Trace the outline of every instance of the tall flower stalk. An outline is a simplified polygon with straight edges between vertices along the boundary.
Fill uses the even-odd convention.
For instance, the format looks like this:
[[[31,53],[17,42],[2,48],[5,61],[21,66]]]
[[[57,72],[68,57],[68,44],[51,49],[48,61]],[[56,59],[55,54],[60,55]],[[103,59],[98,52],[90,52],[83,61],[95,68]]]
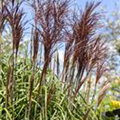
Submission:
[[[9,93],[10,91],[11,100],[14,101],[15,99],[15,88],[16,84],[15,77],[15,67],[17,66],[15,66],[17,63],[17,57],[20,41],[22,40],[23,34],[23,29],[24,31],[23,24],[23,20],[24,14],[25,14],[23,10],[21,9],[20,8],[23,2],[24,1],[18,2],[17,2],[13,0],[12,3],[12,4],[9,3],[9,1],[5,7],[6,12],[7,14],[7,18],[6,18],[11,28],[12,34],[12,73],[11,84],[12,84]]]
[[[32,120],[32,115],[31,111],[32,107],[32,92],[34,84],[35,71],[36,65],[37,56],[38,52],[39,42],[39,38],[37,29],[35,28],[32,38],[33,40],[32,39],[33,43],[33,49],[34,47],[33,52],[33,57],[32,62],[33,60],[33,67],[32,65],[33,69],[32,74],[30,79],[29,92],[29,111],[28,116],[29,120]]]

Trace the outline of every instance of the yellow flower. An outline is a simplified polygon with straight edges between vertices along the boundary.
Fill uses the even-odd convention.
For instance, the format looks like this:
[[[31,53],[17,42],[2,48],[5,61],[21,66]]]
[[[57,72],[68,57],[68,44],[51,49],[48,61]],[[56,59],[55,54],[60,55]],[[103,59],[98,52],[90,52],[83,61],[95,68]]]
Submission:
[[[112,106],[116,108],[120,108],[120,101],[114,100],[111,101]]]

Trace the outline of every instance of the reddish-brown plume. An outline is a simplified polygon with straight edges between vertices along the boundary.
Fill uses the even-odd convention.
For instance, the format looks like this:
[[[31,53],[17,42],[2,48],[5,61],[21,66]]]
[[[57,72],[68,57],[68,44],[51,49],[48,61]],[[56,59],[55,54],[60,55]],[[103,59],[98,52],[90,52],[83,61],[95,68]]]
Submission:
[[[23,30],[24,30],[23,26],[24,24],[25,26],[25,22],[23,25],[23,21],[22,20],[24,16],[24,13],[22,9],[20,9],[20,7],[23,2],[24,1],[18,2],[20,3],[15,3],[14,0],[12,2],[12,6],[8,4],[6,7],[5,5],[5,7],[7,14],[7,20],[9,23],[12,30],[13,44],[13,49],[17,50],[16,51],[16,55],[17,57],[18,47],[19,49],[19,44],[22,39],[23,35]]]
[[[35,11],[35,13],[37,16],[37,24],[39,33],[38,33],[41,39],[39,40],[42,42],[44,49],[44,64],[43,69],[40,80],[42,82],[44,78],[48,67],[51,60],[51,58],[53,54],[56,50],[55,48],[56,44],[58,44],[62,42],[64,37],[64,31],[63,31],[65,26],[66,16],[66,15],[68,11],[68,7],[69,1],[67,0],[62,0],[58,1],[52,0],[34,0],[34,3],[32,5]]]
[[[67,38],[68,40],[65,50],[64,63],[63,73],[66,73],[65,81],[69,81],[66,83],[70,83],[71,87],[72,86],[74,82],[76,85],[76,87],[74,95],[76,96],[76,95],[83,84],[84,84],[88,77],[91,71],[95,69],[95,68],[100,69],[102,70],[103,66],[104,65],[99,64],[99,66],[98,67],[98,63],[101,63],[100,61],[104,61],[106,54],[106,49],[105,42],[107,41],[103,41],[100,35],[96,35],[96,30],[98,25],[99,17],[100,17],[99,13],[93,11],[98,7],[98,5],[101,3],[96,3],[92,2],[86,4],[85,10],[80,12],[80,15],[74,15],[73,23],[71,26],[72,32],[69,33]],[[100,73],[98,72],[97,76],[101,77],[102,73]]]

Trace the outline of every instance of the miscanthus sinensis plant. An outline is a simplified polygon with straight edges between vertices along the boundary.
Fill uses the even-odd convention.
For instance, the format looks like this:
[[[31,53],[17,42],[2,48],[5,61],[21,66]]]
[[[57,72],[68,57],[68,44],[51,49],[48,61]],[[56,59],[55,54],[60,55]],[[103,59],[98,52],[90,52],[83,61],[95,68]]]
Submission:
[[[84,120],[98,120],[100,116],[96,114],[97,108],[101,102],[103,98],[105,93],[109,87],[108,82],[104,82],[104,83],[97,97],[99,99],[94,103],[95,99],[96,91],[99,82],[104,73],[107,71],[106,66],[107,52],[106,41],[98,34],[99,26],[99,21],[101,16],[99,12],[95,12],[95,9],[99,6],[100,2],[94,3],[95,2],[86,3],[84,10],[80,9],[76,11],[73,8],[73,2],[69,0],[34,0],[29,2],[22,0],[17,1],[15,0],[7,0],[1,2],[0,13],[0,73],[0,119],[3,120]],[[28,4],[31,9],[33,15],[32,24],[29,24],[30,22],[29,18],[25,18],[26,13],[24,12],[24,6]],[[27,42],[24,39],[26,29],[25,27],[26,23],[32,26],[30,38]],[[62,45],[65,49],[64,54],[63,66],[60,66],[59,50]],[[6,31],[6,27],[10,31],[9,36]],[[93,75],[94,79],[91,79]]]

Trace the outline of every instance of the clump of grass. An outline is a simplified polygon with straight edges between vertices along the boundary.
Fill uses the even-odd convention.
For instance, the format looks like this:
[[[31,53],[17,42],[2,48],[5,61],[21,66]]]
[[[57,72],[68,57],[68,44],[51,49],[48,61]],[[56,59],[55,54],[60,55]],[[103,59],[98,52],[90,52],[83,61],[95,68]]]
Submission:
[[[34,12],[34,22],[32,26],[31,35],[31,50],[28,49],[26,50],[31,52],[31,59],[23,52],[21,56],[19,53],[20,42],[22,41],[26,22],[24,22],[24,18],[25,12],[21,7],[24,1],[17,2],[14,0],[3,3],[0,13],[1,18],[0,25],[0,33],[1,37],[4,26],[4,22],[6,21],[8,26],[10,26],[12,37],[12,51],[11,49],[12,55],[10,58],[5,57],[5,64],[0,64],[2,67],[2,72],[0,76],[4,81],[2,81],[2,87],[0,87],[1,102],[0,113],[1,119],[12,119],[17,120],[23,119],[36,120],[41,119],[39,120],[48,119],[53,120],[57,119],[62,120],[81,120],[92,119],[97,120],[97,118],[94,107],[92,106],[94,102],[98,82],[100,81],[102,76],[106,71],[106,51],[107,49],[105,45],[106,41],[103,41],[101,36],[96,34],[98,23],[101,14],[94,11],[99,6],[100,2],[96,3],[93,2],[87,3],[85,9],[80,11],[80,14],[77,14],[76,11],[72,11],[73,15],[74,16],[70,15],[70,8],[71,0],[36,0],[32,1],[31,6],[30,6]],[[64,69],[60,70],[59,53],[59,49],[61,45],[65,46],[65,51],[63,64],[63,68]],[[100,93],[98,97],[98,105],[100,104],[103,97],[108,87],[104,86]],[[92,94],[91,98],[91,88],[93,82],[95,90]],[[39,61],[43,61],[43,66],[38,65]],[[95,80],[91,82],[90,77],[94,76]],[[21,49],[25,49],[25,45],[21,45]],[[49,66],[53,63],[53,69]],[[87,88],[87,92],[82,88]],[[54,61],[52,60],[55,55]],[[63,74],[60,76],[61,72]],[[6,90],[4,93],[4,88]],[[3,115],[6,114],[6,117]]]
[[[79,15],[74,15],[73,24],[71,25],[72,33],[69,33],[67,37],[67,41],[65,49],[64,64],[63,72],[62,81],[65,81],[71,88],[69,89],[73,89],[73,86],[75,87],[75,91],[73,96],[75,96],[73,98],[77,95],[79,91],[82,86],[87,80],[92,71],[96,69],[97,70],[96,77],[96,85],[101,77],[103,72],[100,71],[100,69],[104,69],[104,67],[103,65],[105,62],[106,49],[105,42],[103,42],[100,36],[96,36],[96,30],[98,22],[98,18],[100,17],[100,14],[93,11],[97,8],[96,7],[101,3],[94,4],[96,3],[91,2],[90,4],[87,3],[84,11],[80,13],[80,17]],[[74,85],[75,84],[77,86],[74,86]]]

